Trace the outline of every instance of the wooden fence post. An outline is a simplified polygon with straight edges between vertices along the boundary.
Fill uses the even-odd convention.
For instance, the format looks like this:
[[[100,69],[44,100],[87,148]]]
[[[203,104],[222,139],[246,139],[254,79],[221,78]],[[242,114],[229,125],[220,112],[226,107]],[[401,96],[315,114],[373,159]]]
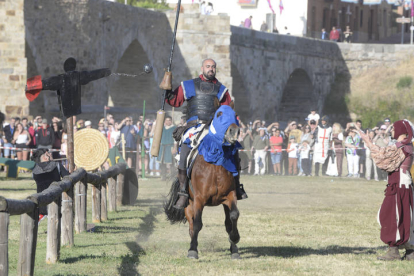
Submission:
[[[116,180],[113,178],[108,178],[108,191],[109,205],[108,207],[109,211],[116,211]]]
[[[59,198],[48,205],[48,214],[47,237],[47,241],[46,264],[55,264],[59,260],[60,254],[60,239],[61,223],[60,212],[61,198]]]
[[[74,245],[74,233],[73,226],[74,222],[73,217],[73,188],[70,188],[67,192],[63,192],[62,195],[62,208],[61,231],[61,243],[62,245],[70,247]]]
[[[9,214],[5,212],[0,212],[0,276],[7,276],[8,274],[8,267],[9,269],[8,260],[8,236],[9,218]]]
[[[121,206],[122,204],[123,191],[124,185],[124,174],[122,173],[123,174],[119,173],[117,177],[116,195],[116,202],[117,206]]]
[[[75,190],[75,232],[78,234],[87,230],[87,215],[86,211],[87,191],[87,183],[85,183],[85,180],[83,180],[76,183]]]
[[[100,223],[101,221],[101,199],[100,188],[95,186],[96,185],[92,185],[92,222],[95,223]]]
[[[70,189],[62,193],[62,207],[61,230],[61,245],[66,245],[70,247],[74,245],[74,235],[73,226],[74,222],[73,217],[73,184]],[[75,167],[74,160],[74,117],[70,117],[66,119],[67,127],[67,134],[68,138],[67,143],[67,153],[69,169],[69,173],[73,172]]]
[[[35,256],[36,252],[37,238],[38,228],[39,210],[36,206],[32,212],[21,215],[20,224],[20,235],[19,258],[17,267],[18,275],[34,275]]]
[[[101,220],[104,221],[108,220],[107,207],[107,183],[105,182],[100,186],[101,188]]]

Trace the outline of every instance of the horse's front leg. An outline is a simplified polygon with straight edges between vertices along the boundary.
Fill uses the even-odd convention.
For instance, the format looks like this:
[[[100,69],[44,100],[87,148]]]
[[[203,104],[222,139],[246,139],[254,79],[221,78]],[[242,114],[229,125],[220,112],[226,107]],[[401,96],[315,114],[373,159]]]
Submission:
[[[202,214],[203,208],[204,206],[195,200],[186,208],[186,215],[187,219],[189,222],[189,232],[191,239],[190,250],[189,248],[188,254],[188,258],[198,259],[198,249],[197,251],[198,243],[198,234],[202,228],[203,224],[202,223]]]
[[[240,241],[240,236],[237,227],[237,223],[239,216],[239,212],[237,206],[237,202],[235,196],[233,196],[230,200],[226,201],[223,205],[225,213],[226,218],[225,221],[226,230],[229,235],[229,240],[231,245],[230,248],[231,255],[232,259],[240,259],[240,256],[238,252],[238,248],[236,244]]]

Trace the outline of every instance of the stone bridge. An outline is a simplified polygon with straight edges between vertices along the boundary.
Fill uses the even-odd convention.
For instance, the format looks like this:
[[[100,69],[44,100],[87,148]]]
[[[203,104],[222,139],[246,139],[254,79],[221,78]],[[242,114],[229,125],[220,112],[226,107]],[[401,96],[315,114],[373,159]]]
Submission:
[[[217,77],[229,88],[236,104],[236,110],[244,121],[254,118],[270,121],[278,120],[303,119],[313,106],[323,113],[327,106],[349,93],[349,82],[352,77],[373,67],[394,65],[414,54],[412,46],[353,44],[339,44],[326,41],[260,32],[231,26],[228,15],[205,16],[187,11],[180,16],[173,67],[173,85],[178,86],[181,81],[197,76],[200,72],[201,60],[212,56],[218,63]],[[158,86],[168,62],[175,13],[171,11],[165,13],[146,10],[102,0],[59,0],[25,1],[21,6],[10,0],[5,1],[13,4],[12,9],[18,10],[12,16],[24,16],[24,44],[28,78],[39,74],[46,77],[63,72],[63,62],[68,57],[75,57],[78,61],[78,70],[108,67],[114,72],[133,74],[141,73],[144,63],[151,63],[154,68],[153,74],[131,78],[113,76],[87,84],[83,90],[83,117],[96,119],[102,116],[104,105],[113,105],[112,111],[120,116],[141,113],[143,99],[147,104],[147,110],[153,112],[161,107],[161,92]],[[58,107],[55,92],[42,92],[40,97],[30,104],[30,110],[20,108],[20,115],[35,114],[57,115]],[[12,79],[14,63],[8,63],[0,42],[0,52],[7,65],[0,64],[0,77]],[[29,105],[21,93],[14,96],[18,99],[16,105]],[[0,104],[2,111],[17,109],[8,108],[9,102]],[[4,86],[0,91],[1,96],[9,92]],[[4,24],[7,36],[8,23],[7,19]],[[20,79],[25,79],[26,75],[20,72]],[[342,115],[347,112],[346,107],[340,111]],[[25,57],[18,56],[22,65]],[[20,86],[20,91],[24,90],[24,81]],[[3,66],[8,70],[2,71]]]

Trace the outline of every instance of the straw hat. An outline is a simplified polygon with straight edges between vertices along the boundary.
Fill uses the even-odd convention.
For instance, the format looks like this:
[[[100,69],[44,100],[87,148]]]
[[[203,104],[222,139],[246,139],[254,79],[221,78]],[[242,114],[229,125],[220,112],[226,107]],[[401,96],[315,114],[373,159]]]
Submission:
[[[96,170],[107,160],[109,152],[109,147],[108,142],[104,135],[100,131],[93,129],[89,129],[88,128],[77,131],[74,136],[74,160],[77,167],[81,167],[88,171]]]

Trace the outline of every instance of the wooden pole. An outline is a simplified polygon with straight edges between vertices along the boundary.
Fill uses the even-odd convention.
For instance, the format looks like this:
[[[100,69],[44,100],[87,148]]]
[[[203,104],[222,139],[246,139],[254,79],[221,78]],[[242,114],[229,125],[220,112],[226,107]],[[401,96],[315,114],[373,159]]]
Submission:
[[[103,183],[101,186],[101,220],[104,221],[108,220],[107,205],[107,183]]]
[[[121,206],[122,204],[123,191],[124,183],[124,174],[122,173],[120,173],[117,177],[116,195],[116,204],[117,206]]]
[[[139,133],[135,136],[137,137],[136,142],[136,148],[135,161],[136,159],[135,166],[135,172],[137,176],[139,175],[140,171],[139,167],[140,159],[140,153],[139,149],[141,144],[141,138],[139,134]],[[144,127],[142,123],[141,129],[142,128]]]
[[[61,228],[60,211],[60,207],[61,199],[59,198],[53,202],[48,205],[48,214],[47,237],[47,241],[46,264],[55,264],[59,260],[60,254],[60,232]]]
[[[61,244],[65,246],[65,245],[70,247],[74,245],[73,216],[73,188],[71,188],[66,192],[62,193],[62,209],[61,232]],[[75,165],[74,162],[74,138],[73,127],[74,123],[73,121],[73,117],[67,118],[67,139],[68,137],[67,144],[68,142],[67,149],[67,154],[69,167],[69,171],[71,174],[74,170]]]
[[[108,178],[108,188],[109,206],[109,211],[116,211],[116,180],[113,178]]]
[[[8,261],[8,236],[9,218],[9,214],[5,212],[0,212],[0,276],[7,276],[8,274],[8,270],[9,266]]]
[[[20,235],[19,258],[17,267],[18,275],[34,275],[35,256],[36,250],[37,241],[38,225],[39,214],[39,210],[36,206],[32,212],[23,214],[21,215],[20,224]]]
[[[75,190],[76,197],[75,204],[75,233],[79,234],[87,230],[87,214],[86,210],[87,206],[86,207],[87,197],[87,183],[85,183],[85,180],[83,180],[76,183]]]
[[[74,195],[76,199],[75,202],[75,212],[74,225],[75,233],[78,234],[81,232],[80,229],[80,220],[81,206],[80,195],[79,197],[80,191],[80,181],[75,184],[75,188]]]
[[[121,137],[122,151],[122,155],[124,160],[127,161],[126,159],[125,148],[126,141],[125,140],[125,136],[123,132],[121,135]]]
[[[100,191],[101,193],[100,186],[99,184],[97,188],[95,185],[92,185],[92,190],[91,188],[92,194],[92,222],[95,223],[100,223],[101,221],[101,196]]]
[[[146,102],[144,99],[143,104],[143,123],[142,128],[143,126],[143,130],[142,134],[143,136],[141,139],[141,164],[142,174],[141,174],[143,179],[145,179],[145,144],[144,144],[146,136],[150,134],[149,133],[145,134],[145,128],[144,124],[145,120],[145,112]]]

